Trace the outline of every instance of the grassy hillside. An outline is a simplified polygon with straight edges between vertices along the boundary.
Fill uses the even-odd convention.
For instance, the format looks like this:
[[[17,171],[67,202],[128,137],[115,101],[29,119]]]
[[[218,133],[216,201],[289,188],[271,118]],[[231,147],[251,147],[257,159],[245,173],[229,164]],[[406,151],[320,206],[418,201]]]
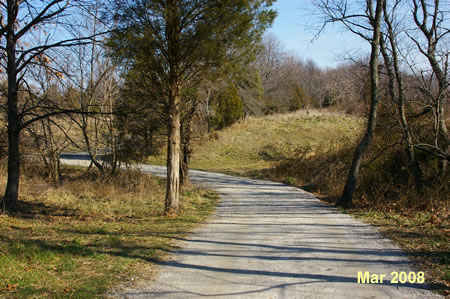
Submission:
[[[363,122],[358,118],[331,113],[312,111],[308,113],[302,111],[296,113],[268,116],[259,118],[251,117],[244,122],[235,124],[229,128],[213,133],[209,136],[202,139],[194,145],[194,148],[191,167],[201,169],[237,174],[248,174],[254,176],[258,176],[260,170],[270,168],[280,161],[293,157],[306,150],[311,153],[321,148],[326,148],[337,143],[342,144],[354,140],[361,132]]]

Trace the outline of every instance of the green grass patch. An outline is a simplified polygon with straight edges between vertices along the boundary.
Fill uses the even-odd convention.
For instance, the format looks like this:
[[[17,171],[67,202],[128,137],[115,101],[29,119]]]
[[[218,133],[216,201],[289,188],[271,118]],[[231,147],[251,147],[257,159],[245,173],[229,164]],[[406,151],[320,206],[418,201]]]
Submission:
[[[132,277],[148,278],[152,266],[174,248],[175,241],[203,222],[213,211],[218,198],[214,193],[191,186],[181,197],[181,211],[177,217],[162,216],[164,195],[164,181],[143,174],[124,172],[118,179],[108,182],[101,182],[80,170],[66,169],[63,175],[64,179],[61,186],[53,186],[35,177],[23,177],[22,184],[21,200],[27,208],[27,213],[0,216],[0,297],[26,298],[49,297],[63,297],[86,298],[100,297],[119,284],[126,282]],[[39,193],[33,192],[38,186]]]

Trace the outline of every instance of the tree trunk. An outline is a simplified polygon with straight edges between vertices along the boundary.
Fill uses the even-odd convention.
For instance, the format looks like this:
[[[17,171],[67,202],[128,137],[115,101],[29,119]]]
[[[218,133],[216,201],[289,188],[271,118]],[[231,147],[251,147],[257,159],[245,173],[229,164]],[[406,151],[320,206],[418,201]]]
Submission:
[[[6,44],[7,56],[8,95],[8,114],[8,176],[6,189],[4,199],[4,203],[7,210],[16,209],[18,202],[19,180],[20,159],[19,146],[20,124],[20,119],[18,113],[18,89],[17,76],[16,53],[16,38],[14,34],[14,21],[17,15],[17,3],[8,0],[8,26],[12,27],[7,32]]]
[[[437,75],[439,82],[439,95],[437,101],[438,128],[438,142],[437,144],[447,156],[449,152],[450,142],[448,132],[446,125],[445,104],[448,100],[448,82],[446,74],[442,70],[437,61],[434,50],[433,51],[433,56],[429,59],[434,71]],[[443,175],[447,172],[448,163],[448,159],[442,158],[444,159],[440,159],[439,164],[440,174]]]
[[[378,61],[380,38],[380,27],[382,11],[384,0],[377,0],[376,7],[375,18],[372,18],[373,36],[371,43],[370,74],[370,99],[371,101],[368,121],[365,134],[355,151],[350,169],[342,196],[338,202],[338,204],[344,207],[351,207],[352,205],[353,194],[356,186],[360,166],[363,155],[370,143],[376,126],[378,102]]]
[[[405,113],[405,102],[403,85],[403,81],[399,67],[398,60],[397,46],[391,22],[389,19],[386,9],[386,4],[383,8],[385,21],[388,26],[388,36],[391,46],[392,61],[388,54],[385,41],[382,37],[380,41],[380,46],[389,78],[389,91],[391,99],[397,104],[397,108],[399,120],[399,124],[402,130],[404,140],[406,140],[407,145],[406,150],[409,160],[409,168],[413,175],[414,181],[414,185],[417,189],[421,187],[423,179],[423,175],[420,166],[415,157],[415,153],[413,140],[408,122]],[[397,81],[398,96],[396,97],[394,80]]]
[[[180,112],[180,98],[179,87],[177,86],[171,89],[171,94],[169,100],[168,136],[167,161],[167,184],[165,204],[165,209],[164,213],[167,215],[175,214],[178,212],[179,204],[180,171],[180,121],[181,117]]]
[[[404,103],[401,99],[398,105],[398,111],[402,128],[404,135],[404,137],[407,143],[407,149],[406,149],[409,159],[410,164],[410,168],[412,172],[414,180],[414,184],[416,188],[420,188],[422,186],[423,178],[423,174],[419,164],[415,156],[415,150],[413,140],[409,126],[406,118],[405,111]]]
[[[87,147],[87,151],[91,159],[91,164],[89,168],[90,168],[93,163],[99,171],[102,177],[103,177],[104,173],[104,168],[102,164],[98,159],[97,161],[97,148],[92,148],[90,140],[88,135],[87,128],[88,127],[87,120],[83,114],[82,116],[82,120],[83,124],[80,127],[82,131],[86,147]]]
[[[435,145],[441,149],[444,153],[448,154],[450,144],[447,127],[446,126],[445,107],[445,103],[448,99],[448,84],[447,77],[445,73],[442,69],[436,57],[436,51],[435,46],[431,38],[429,38],[429,41],[427,57],[432,68],[438,80],[439,92],[436,102],[437,124],[437,140]],[[439,166],[441,175],[445,174],[447,170],[448,160],[446,159],[439,159]]]
[[[182,174],[181,181],[181,187],[182,189],[186,188],[189,184],[189,173],[190,153],[191,149],[190,145],[190,141],[189,140],[184,144],[183,145],[183,159],[181,165]]]
[[[60,181],[60,157],[59,159],[60,154],[58,151],[52,150],[49,154],[49,179],[54,183],[58,184]]]
[[[450,143],[449,142],[448,131],[446,125],[445,118],[444,103],[447,99],[447,95],[444,95],[439,101],[438,112],[439,118],[439,122],[438,124],[440,136],[439,140],[439,144],[444,153],[448,156]],[[441,175],[443,175],[447,172],[448,164],[448,160],[446,159],[440,159],[439,162],[439,167]]]
[[[180,143],[181,133],[180,129],[181,123],[181,96],[180,71],[181,65],[179,59],[181,48],[180,46],[181,32],[179,20],[179,12],[180,8],[177,0],[168,0],[166,3],[166,24],[165,33],[167,40],[169,72],[168,81],[168,87],[169,91],[168,100],[168,138],[167,161],[167,183],[164,215],[176,214],[178,212],[179,204],[180,170]]]
[[[186,186],[190,185],[189,184],[189,167],[190,159],[192,151],[191,142],[191,133],[192,117],[188,117],[190,118],[186,120],[186,127],[182,132],[182,158],[180,170],[180,176],[181,174],[180,181],[182,191]]]
[[[19,181],[20,158],[19,147],[19,130],[15,128],[18,125],[12,123],[19,121],[10,121],[14,118],[8,110],[8,174],[7,183],[4,200],[5,200],[5,205],[7,210],[13,210],[17,208],[18,201]]]

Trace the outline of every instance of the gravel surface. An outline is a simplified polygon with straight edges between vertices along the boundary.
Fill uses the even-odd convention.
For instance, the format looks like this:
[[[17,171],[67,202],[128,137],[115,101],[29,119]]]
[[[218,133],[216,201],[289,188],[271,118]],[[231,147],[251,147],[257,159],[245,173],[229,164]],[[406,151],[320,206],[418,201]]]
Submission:
[[[440,297],[427,290],[425,284],[391,283],[392,272],[418,273],[411,262],[400,249],[379,234],[377,229],[322,203],[311,194],[300,189],[274,182],[229,176],[210,172],[190,171],[192,183],[212,189],[219,193],[221,199],[214,216],[185,239],[180,239],[180,249],[173,252],[168,261],[160,262],[153,280],[138,288],[129,288],[110,295],[114,297],[131,298],[195,298],[199,297],[234,298],[430,298]],[[358,283],[358,272],[385,275],[382,283]],[[165,167],[139,165],[142,171],[165,176]],[[67,163],[82,165],[87,162],[75,160],[63,160]]]

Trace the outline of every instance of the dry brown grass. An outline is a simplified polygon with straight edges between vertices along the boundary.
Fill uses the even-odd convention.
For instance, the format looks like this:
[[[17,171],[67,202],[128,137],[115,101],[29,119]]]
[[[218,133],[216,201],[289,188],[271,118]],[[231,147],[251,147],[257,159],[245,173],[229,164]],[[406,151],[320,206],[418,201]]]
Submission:
[[[260,118],[250,117],[244,122],[235,124],[221,131],[216,132],[194,145],[194,150],[192,160],[192,167],[202,169],[239,174],[245,174],[252,173],[257,176],[262,169],[272,168],[277,162],[292,157],[300,148],[309,148],[311,152],[315,152],[317,148],[327,147],[337,142],[344,137],[350,138],[359,132],[362,124],[360,119],[348,116],[343,116],[333,112],[309,110],[309,112],[299,111],[294,113],[271,115]]]
[[[204,221],[214,209],[217,197],[211,192],[192,187],[188,188],[181,196],[182,205],[180,214],[175,217],[162,217],[165,185],[163,180],[136,172],[123,172],[117,177],[109,181],[99,180],[95,171],[88,172],[81,168],[64,168],[62,185],[49,184],[43,177],[39,167],[28,164],[22,173],[20,198],[25,212],[0,216],[0,297],[25,298],[73,297],[78,298],[87,298],[100,297],[106,292],[119,284],[129,282],[133,276],[133,282],[138,281],[140,277],[148,278],[155,264],[173,248],[176,240]],[[3,168],[0,186],[4,188],[5,180]]]

